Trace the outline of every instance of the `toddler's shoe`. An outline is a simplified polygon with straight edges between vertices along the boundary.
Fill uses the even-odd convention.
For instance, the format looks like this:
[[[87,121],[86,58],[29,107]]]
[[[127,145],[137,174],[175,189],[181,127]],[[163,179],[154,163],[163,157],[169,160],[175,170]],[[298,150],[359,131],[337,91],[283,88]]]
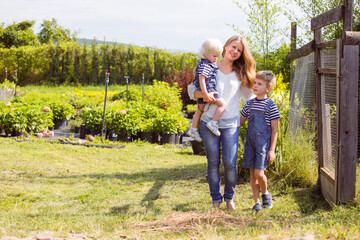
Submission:
[[[211,120],[212,121],[209,121],[206,125],[213,134],[217,136],[221,136],[219,135],[221,134],[218,128],[218,124]]]
[[[196,129],[192,129],[192,127],[187,133],[188,136],[193,138],[194,140],[198,142],[202,142],[202,137],[201,139],[200,135]]]
[[[262,194],[262,202],[263,208],[271,208],[273,207],[271,194],[269,193],[264,193],[266,194]]]
[[[257,211],[257,212],[262,210],[262,208],[261,204],[257,202],[258,203],[255,203],[252,209],[252,210]]]

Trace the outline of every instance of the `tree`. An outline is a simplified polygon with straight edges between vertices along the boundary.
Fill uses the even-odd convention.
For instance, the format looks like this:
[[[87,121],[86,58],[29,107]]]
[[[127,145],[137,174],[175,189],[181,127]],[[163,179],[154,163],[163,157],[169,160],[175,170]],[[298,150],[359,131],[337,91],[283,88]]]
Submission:
[[[62,27],[58,25],[57,20],[53,18],[51,21],[45,19],[41,25],[41,29],[38,35],[38,40],[39,38],[40,43],[50,43],[48,42],[52,41],[55,43],[59,43],[60,42],[74,40],[76,39],[75,35],[77,34],[75,33],[71,34],[71,32],[69,29],[65,29]]]
[[[7,48],[23,46],[29,45],[34,46],[38,44],[37,36],[34,33],[32,29],[35,23],[35,21],[30,21],[26,20],[18,23],[14,23],[4,28],[4,25],[1,26],[0,31],[0,47]]]
[[[249,25],[249,32],[244,31],[232,24],[234,30],[242,35],[246,38],[250,45],[252,50],[259,54],[260,58],[257,62],[259,69],[268,69],[270,64],[269,58],[270,52],[276,49],[280,37],[284,35],[280,34],[282,29],[279,25],[279,17],[282,12],[281,5],[281,0],[248,0],[247,2],[241,1],[233,1],[240,9],[244,13],[248,16],[247,21]]]
[[[330,0],[326,1],[320,0],[294,0],[289,2],[288,7],[284,8],[284,12],[292,22],[296,22],[299,30],[305,33],[301,35],[298,34],[297,41],[300,45],[304,45],[313,39],[313,33],[310,28],[311,19],[321,14],[339,6],[343,5],[343,0]],[[341,21],[322,28],[322,41],[328,41],[340,38],[342,37],[342,23]],[[360,2],[355,0],[353,3],[353,27],[354,31],[360,31]]]

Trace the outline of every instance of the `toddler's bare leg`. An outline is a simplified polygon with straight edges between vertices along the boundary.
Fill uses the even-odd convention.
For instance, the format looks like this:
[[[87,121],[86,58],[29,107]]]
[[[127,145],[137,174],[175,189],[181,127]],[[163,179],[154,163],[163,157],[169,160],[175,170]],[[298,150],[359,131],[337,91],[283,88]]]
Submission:
[[[192,128],[197,128],[202,114],[203,114],[204,110],[206,104],[198,104],[197,110],[196,111],[193,117],[192,124]]]
[[[217,98],[216,105],[218,106],[216,110],[215,111],[213,119],[213,121],[218,122],[221,116],[225,110],[227,106],[227,105],[226,101],[222,98]]]

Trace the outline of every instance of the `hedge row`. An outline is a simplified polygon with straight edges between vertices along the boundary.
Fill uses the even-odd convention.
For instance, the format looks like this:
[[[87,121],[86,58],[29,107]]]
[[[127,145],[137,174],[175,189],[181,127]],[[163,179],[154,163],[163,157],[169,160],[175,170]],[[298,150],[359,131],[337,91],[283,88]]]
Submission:
[[[110,81],[115,84],[125,84],[125,80],[124,76],[129,76],[130,83],[137,84],[142,83],[142,74],[144,74],[144,84],[151,84],[154,79],[161,81],[174,72],[180,72],[189,69],[193,69],[196,65],[197,60],[195,54],[191,53],[176,53],[151,47],[140,47],[132,45],[116,44],[111,45],[106,43],[99,44],[94,40],[91,45],[87,44],[80,45],[76,42],[65,42],[57,44],[52,43],[37,47],[25,46],[17,48],[4,49],[0,49],[0,84],[5,77],[5,68],[8,68],[7,78],[11,80],[14,76],[14,71],[17,70],[18,74],[18,82],[20,85],[35,84],[43,84],[54,85],[67,84],[96,85],[104,83],[105,70],[110,70]]]

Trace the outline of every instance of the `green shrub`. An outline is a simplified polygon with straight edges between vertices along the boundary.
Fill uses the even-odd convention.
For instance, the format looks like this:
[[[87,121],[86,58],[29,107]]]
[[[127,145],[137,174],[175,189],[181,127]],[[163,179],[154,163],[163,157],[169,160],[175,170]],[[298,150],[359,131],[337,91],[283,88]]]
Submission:
[[[298,129],[295,135],[290,134],[286,134],[284,137],[282,153],[283,158],[279,167],[279,172],[285,183],[290,185],[302,187],[307,187],[315,184],[318,178],[318,168],[317,153],[314,140],[315,138],[315,132],[309,132],[303,129]]]
[[[174,112],[163,110],[161,110],[157,118],[155,119],[154,124],[155,130],[159,133],[169,133],[167,134],[174,133],[178,133],[185,132],[188,127],[189,123],[189,120],[183,117],[181,112]]]
[[[45,129],[46,130],[54,125],[53,118],[53,114],[50,108],[42,106],[43,105],[27,105],[24,109],[26,114],[27,122],[27,130],[31,131],[35,133],[38,133]]]
[[[91,108],[88,108],[86,107],[82,110],[81,115],[82,122],[85,123],[86,128],[92,130],[99,130],[102,128],[103,112],[104,107],[100,105],[101,106],[95,106]]]
[[[84,108],[82,107],[87,107],[91,108],[95,105],[97,105],[104,103],[105,91],[85,91],[77,89],[74,89],[76,90],[70,92],[66,92],[66,96],[70,99],[67,101],[77,109]],[[110,94],[112,95],[113,93],[108,93],[108,97]]]
[[[24,132],[27,128],[27,120],[26,111],[24,110],[24,106],[20,103],[16,104],[14,103],[10,105],[4,105],[4,107],[1,112],[1,123],[0,123],[5,131],[7,131]]]
[[[68,120],[76,114],[75,108],[73,106],[66,102],[62,102],[56,101],[58,102],[53,102],[49,104],[51,110],[53,114],[53,119],[56,120]]]
[[[109,111],[106,115],[106,124],[109,130],[113,131],[119,135],[136,135],[140,129],[141,117],[138,106],[133,103],[131,107],[127,107],[126,103],[121,101],[117,103],[110,106]]]
[[[180,112],[182,108],[182,103],[180,99],[180,91],[179,89],[175,87],[171,87],[168,83],[154,80],[154,84],[151,86],[149,88],[147,99],[149,103],[162,109],[176,112]]]
[[[126,89],[122,90],[118,93],[114,94],[110,99],[112,101],[120,100],[127,101],[125,100],[132,101],[142,101],[142,93],[140,90],[136,89],[129,88],[127,92]]]

